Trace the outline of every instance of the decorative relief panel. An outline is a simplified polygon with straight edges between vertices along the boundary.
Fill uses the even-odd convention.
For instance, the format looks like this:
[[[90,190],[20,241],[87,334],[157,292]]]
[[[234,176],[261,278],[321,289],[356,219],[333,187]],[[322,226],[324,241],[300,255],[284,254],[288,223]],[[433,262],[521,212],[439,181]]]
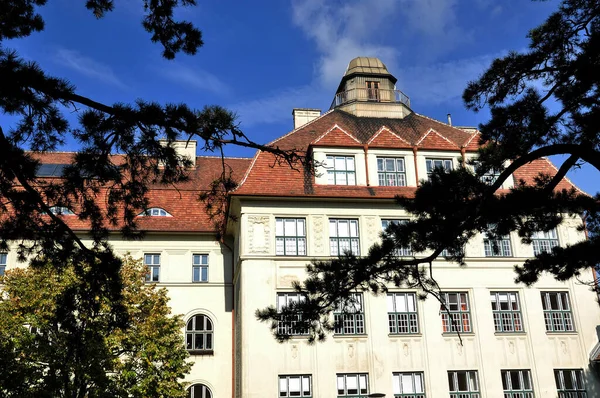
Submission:
[[[248,218],[248,226],[247,230],[248,238],[248,252],[251,254],[270,254],[271,250],[270,245],[270,235],[271,231],[270,224],[270,217],[265,215],[250,215]]]
[[[377,224],[378,219],[374,216],[365,217],[366,225],[366,230],[367,234],[366,235],[367,242],[369,247],[374,243],[375,243],[381,231],[381,225]]]
[[[313,224],[314,246],[314,255],[319,256],[327,255],[324,245],[325,241],[325,216],[312,216]]]

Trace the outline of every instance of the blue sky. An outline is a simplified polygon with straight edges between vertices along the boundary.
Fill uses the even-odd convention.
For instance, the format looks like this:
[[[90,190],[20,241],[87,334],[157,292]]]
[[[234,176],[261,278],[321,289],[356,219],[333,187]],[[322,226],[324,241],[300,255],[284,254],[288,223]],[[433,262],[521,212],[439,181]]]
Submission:
[[[209,103],[223,105],[237,112],[241,127],[252,140],[265,143],[292,130],[292,108],[300,107],[328,109],[339,81],[351,59],[357,56],[378,56],[398,79],[397,87],[410,96],[412,108],[417,112],[441,120],[451,113],[454,125],[476,125],[486,120],[486,112],[476,114],[465,109],[460,97],[465,85],[485,70],[492,60],[512,49],[519,50],[526,48],[528,30],[542,22],[557,6],[558,1],[532,2],[521,0],[346,0],[198,1],[198,7],[181,9],[176,16],[194,22],[203,32],[204,45],[194,57],[179,55],[173,62],[160,58],[161,47],[152,43],[140,23],[143,11],[141,0],[116,0],[115,11],[97,21],[86,8],[83,1],[53,0],[40,10],[46,22],[46,30],[24,39],[5,43],[6,47],[17,49],[22,56],[36,61],[50,74],[70,80],[77,88],[78,93],[106,103],[129,102],[139,98],[161,102],[184,102],[198,109]],[[594,193],[600,190],[596,171],[586,165],[568,176],[586,192]],[[227,154],[233,156],[253,156],[253,151],[229,147]]]

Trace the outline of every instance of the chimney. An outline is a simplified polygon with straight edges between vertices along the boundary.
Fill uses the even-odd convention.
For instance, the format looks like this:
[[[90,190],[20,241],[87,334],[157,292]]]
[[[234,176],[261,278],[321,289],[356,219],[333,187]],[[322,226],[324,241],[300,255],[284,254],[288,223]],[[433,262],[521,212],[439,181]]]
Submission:
[[[172,146],[175,150],[178,155],[183,157],[187,157],[191,162],[194,168],[196,164],[196,148],[197,144],[196,140],[177,140],[172,142]],[[165,140],[161,140],[161,145],[166,145],[167,141]]]
[[[449,112],[447,115],[447,124],[451,126],[452,126],[452,120],[451,115]]]
[[[294,108],[292,112],[294,123],[294,130],[304,125],[321,116],[321,110],[319,109],[295,108]]]

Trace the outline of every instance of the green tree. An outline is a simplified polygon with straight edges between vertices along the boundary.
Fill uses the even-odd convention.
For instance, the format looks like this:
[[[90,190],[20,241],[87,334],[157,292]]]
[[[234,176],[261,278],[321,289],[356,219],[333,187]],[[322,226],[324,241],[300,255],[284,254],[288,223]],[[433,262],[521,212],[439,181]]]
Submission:
[[[451,260],[464,264],[463,246],[479,231],[497,238],[515,230],[525,243],[530,243],[533,232],[552,230],[568,216],[584,216],[590,236],[588,240],[540,254],[516,266],[516,281],[529,285],[535,283],[541,274],[549,273],[559,280],[567,280],[600,263],[600,235],[599,196],[591,197],[574,190],[558,189],[558,185],[569,170],[585,162],[600,171],[600,61],[600,3],[596,0],[563,0],[558,9],[541,25],[529,32],[529,48],[495,60],[486,72],[468,85],[463,96],[466,107],[476,111],[488,106],[492,119],[480,126],[481,142],[475,174],[465,167],[449,172],[436,169],[431,179],[420,186],[414,199],[397,198],[397,203],[414,216],[410,222],[392,226],[383,234],[382,243],[374,245],[365,257],[359,258],[349,255],[330,261],[315,261],[307,267],[308,277],[297,289],[307,294],[308,299],[278,313],[274,307],[257,311],[257,317],[272,324],[292,318],[301,312],[303,321],[294,324],[297,329],[309,328],[312,339],[323,338],[333,328],[328,316],[332,310],[349,299],[349,294],[356,289],[379,293],[391,285],[415,288],[440,300],[439,287],[434,277],[431,263],[445,248]],[[536,159],[553,155],[568,155],[554,176],[540,175],[532,186],[517,181],[515,187],[503,195],[497,192],[505,180],[519,168]],[[416,256],[411,258],[399,258],[393,254],[401,247],[411,247]],[[483,176],[493,172],[500,174],[494,181],[489,181]],[[276,338],[283,341],[290,336],[275,333]]]
[[[180,316],[171,316],[166,289],[159,289],[153,284],[144,284],[146,267],[140,262],[126,256],[120,272],[124,285],[121,302],[115,304],[105,292],[91,292],[86,274],[96,275],[101,264],[80,263],[63,266],[61,270],[49,263],[39,267],[9,270],[4,278],[3,296],[0,302],[0,397],[186,397],[185,387],[181,380],[191,368],[181,335],[184,324]],[[127,322],[116,319],[114,305],[123,306]],[[66,301],[73,302],[68,306],[62,305]]]

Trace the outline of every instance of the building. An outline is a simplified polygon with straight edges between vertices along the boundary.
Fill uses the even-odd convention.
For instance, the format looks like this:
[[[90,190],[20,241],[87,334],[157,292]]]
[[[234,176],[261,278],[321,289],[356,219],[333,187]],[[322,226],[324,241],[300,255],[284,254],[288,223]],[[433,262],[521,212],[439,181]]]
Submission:
[[[294,130],[273,142],[281,148],[297,148],[310,152],[315,160],[325,165],[314,175],[277,164],[271,154],[259,151],[252,159],[226,159],[240,185],[229,195],[229,213],[238,220],[228,222],[225,240],[216,240],[214,227],[195,196],[208,185],[218,171],[220,158],[195,157],[195,148],[183,148],[196,160],[190,182],[177,188],[153,188],[150,198],[153,207],[141,215],[140,226],[149,233],[142,243],[113,239],[115,250],[143,258],[150,269],[149,280],[169,289],[173,311],[184,315],[187,327],[181,334],[190,351],[194,366],[187,380],[193,384],[190,394],[193,398],[246,397],[363,397],[377,392],[389,397],[514,398],[557,397],[579,398],[600,396],[600,384],[589,358],[598,359],[596,326],[600,324],[600,310],[590,289],[573,281],[562,283],[547,277],[530,289],[514,283],[513,265],[544,250],[584,239],[584,234],[575,228],[582,222],[578,217],[568,218],[554,231],[536,235],[533,245],[523,245],[515,234],[504,238],[497,248],[481,235],[466,246],[466,268],[439,258],[433,265],[455,321],[454,326],[435,300],[417,301],[415,290],[395,289],[380,297],[358,292],[359,303],[337,331],[324,342],[308,345],[306,337],[296,336],[284,344],[275,342],[268,325],[258,322],[255,310],[299,299],[291,282],[303,279],[305,266],[311,259],[328,259],[347,250],[364,254],[386,225],[409,217],[393,201],[396,194],[411,197],[420,181],[435,167],[453,168],[476,154],[478,131],[430,119],[411,110],[409,98],[395,88],[396,80],[378,58],[357,58],[351,61],[327,113],[312,109],[294,109]],[[540,159],[519,170],[502,188],[510,188],[516,180],[530,181],[541,172],[552,174],[557,171],[548,160]],[[45,164],[68,163],[68,154],[48,154]],[[15,261],[10,252],[6,263],[11,266]],[[461,331],[461,345],[453,327]],[[572,186],[567,179],[559,187]]]

